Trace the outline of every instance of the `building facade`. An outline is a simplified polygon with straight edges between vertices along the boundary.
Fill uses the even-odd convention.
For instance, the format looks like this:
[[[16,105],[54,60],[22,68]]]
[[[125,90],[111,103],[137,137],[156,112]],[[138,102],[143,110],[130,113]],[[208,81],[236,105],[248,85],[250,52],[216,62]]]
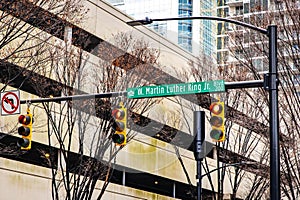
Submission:
[[[197,56],[204,53],[206,55],[215,57],[216,47],[216,24],[214,21],[204,20],[205,21],[197,20],[185,20],[181,21],[165,21],[155,22],[148,26],[165,37],[181,47]],[[216,9],[216,2],[212,1],[198,1],[184,0],[172,1],[170,0],[162,2],[157,0],[153,1],[148,0],[142,1],[128,0],[130,1],[117,1],[111,0],[110,3],[127,14],[136,19],[144,19],[145,17],[154,18],[186,17],[195,16],[211,16],[215,15]]]
[[[250,34],[245,33],[245,28],[240,26],[233,25],[226,22],[218,22],[217,41],[217,58],[218,64],[222,66],[226,63],[229,65],[233,62],[236,62],[237,59],[242,59],[244,53],[241,50],[237,49],[234,50],[234,46],[238,46],[237,42],[234,42],[234,36],[230,38],[231,33],[237,34],[238,32],[245,39],[241,42],[249,49],[247,51],[252,48],[251,46],[254,40],[251,34],[255,34],[255,32]],[[262,19],[267,10],[274,10],[274,4],[270,1],[267,0],[259,1],[252,0],[248,1],[232,1],[230,0],[226,1],[220,0],[222,1],[218,1],[217,10],[217,17],[228,18],[249,23],[256,25],[258,20],[253,20],[255,16]],[[253,60],[253,64],[258,71],[265,71],[268,69],[267,62],[262,60],[264,59],[260,56],[259,56]],[[229,53],[232,48],[233,53]],[[260,26],[258,22],[257,26]]]

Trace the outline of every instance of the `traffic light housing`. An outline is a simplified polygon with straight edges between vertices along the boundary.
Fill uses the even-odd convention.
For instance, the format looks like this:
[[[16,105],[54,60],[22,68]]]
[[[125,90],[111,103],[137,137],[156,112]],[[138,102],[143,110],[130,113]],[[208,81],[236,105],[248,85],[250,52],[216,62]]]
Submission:
[[[215,141],[217,142],[221,142],[225,141],[226,137],[225,132],[225,121],[224,106],[224,102],[220,102],[220,101],[218,102],[214,102],[211,104],[209,110],[210,108],[211,116],[210,123],[212,127],[212,129],[210,133],[211,138]]]
[[[21,150],[30,150],[31,148],[32,130],[33,117],[28,108],[27,110],[27,114],[25,115],[20,115],[18,119],[18,122],[22,125],[18,128],[18,132],[22,137],[17,142],[17,146],[21,148]]]
[[[112,127],[115,132],[114,133],[112,137],[113,142],[118,146],[123,146],[126,144],[127,140],[126,125],[127,127],[127,110],[124,106],[122,102],[121,102],[118,107],[112,110],[112,115],[114,119],[113,125]]]

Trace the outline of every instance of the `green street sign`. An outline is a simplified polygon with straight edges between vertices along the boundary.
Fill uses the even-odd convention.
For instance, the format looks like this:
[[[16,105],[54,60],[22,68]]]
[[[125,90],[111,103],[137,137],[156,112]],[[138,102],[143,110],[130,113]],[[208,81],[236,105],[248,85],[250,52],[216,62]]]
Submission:
[[[128,88],[127,91],[127,97],[130,98],[147,98],[156,97],[171,96],[189,94],[208,93],[219,92],[223,92],[225,91],[225,87],[224,80],[213,80],[215,81],[197,82],[186,83],[172,84],[164,85],[146,86],[134,88]]]

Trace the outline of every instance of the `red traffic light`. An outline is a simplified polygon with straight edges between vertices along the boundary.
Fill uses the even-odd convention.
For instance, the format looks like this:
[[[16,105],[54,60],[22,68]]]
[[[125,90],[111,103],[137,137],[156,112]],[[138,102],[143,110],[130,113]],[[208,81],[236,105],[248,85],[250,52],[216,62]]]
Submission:
[[[120,109],[114,109],[112,112],[112,116],[117,120],[122,120],[125,116],[125,111]]]
[[[216,115],[217,115],[221,114],[223,110],[223,106],[220,104],[216,102],[214,103],[212,103],[209,108],[211,112],[212,113]]]
[[[27,115],[26,116],[24,115],[20,115],[18,119],[19,123],[26,125],[30,124],[31,120],[31,117]]]

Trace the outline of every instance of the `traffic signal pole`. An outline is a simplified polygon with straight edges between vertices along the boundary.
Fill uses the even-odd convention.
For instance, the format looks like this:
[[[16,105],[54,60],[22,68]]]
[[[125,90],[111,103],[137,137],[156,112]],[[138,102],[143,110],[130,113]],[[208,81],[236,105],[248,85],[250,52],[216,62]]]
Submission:
[[[205,112],[203,111],[194,111],[194,133],[195,137],[194,144],[194,155],[196,162],[197,166],[196,167],[197,172],[196,176],[197,182],[197,200],[201,200],[202,186],[202,182],[201,163],[202,161],[204,156],[202,144],[204,143],[205,139]]]
[[[269,72],[266,83],[265,87],[269,92],[269,107],[270,129],[270,193],[270,200],[280,200],[280,162],[279,139],[279,125],[278,102],[278,85],[277,52],[277,25],[269,25],[267,29],[262,28],[240,21],[232,19],[212,16],[193,16],[191,17],[182,17],[168,18],[152,19],[146,18],[142,20],[135,20],[126,22],[128,25],[133,26],[145,25],[150,24],[155,21],[168,21],[191,20],[198,19],[205,20],[222,21],[234,24],[254,30],[261,33],[268,37],[269,41]],[[242,86],[235,88],[246,88]]]
[[[278,81],[277,83],[278,76],[277,71],[278,73],[277,64],[277,25],[271,25],[268,27],[269,47],[269,72],[268,76],[269,82],[268,86],[269,96],[269,109],[270,131],[270,184],[271,200],[280,200],[280,161],[279,132],[279,128],[278,97]]]

